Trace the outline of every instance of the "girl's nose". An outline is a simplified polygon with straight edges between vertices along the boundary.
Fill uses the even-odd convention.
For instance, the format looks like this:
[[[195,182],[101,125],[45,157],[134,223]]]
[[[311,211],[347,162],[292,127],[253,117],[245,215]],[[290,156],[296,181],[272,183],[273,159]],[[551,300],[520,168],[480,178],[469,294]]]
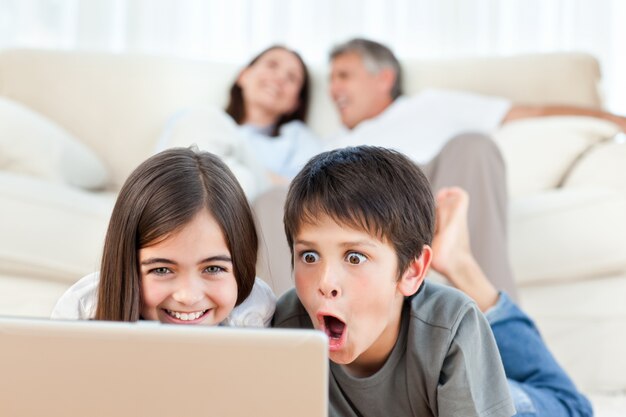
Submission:
[[[197,281],[197,279],[193,277],[180,277],[181,279],[180,285],[178,287],[172,295],[172,298],[176,301],[182,304],[188,305],[192,305],[198,303],[204,296],[204,294],[201,287]]]

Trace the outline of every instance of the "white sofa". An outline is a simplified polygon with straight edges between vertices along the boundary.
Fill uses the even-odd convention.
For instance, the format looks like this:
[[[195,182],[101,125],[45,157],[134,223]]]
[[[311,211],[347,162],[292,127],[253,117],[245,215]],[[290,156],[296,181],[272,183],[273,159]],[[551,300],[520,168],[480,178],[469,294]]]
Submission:
[[[31,136],[42,132],[30,132],[31,125],[3,128],[0,105],[0,314],[47,315],[57,297],[75,280],[98,268],[98,261],[115,192],[132,169],[153,152],[156,140],[169,117],[184,106],[207,104],[222,106],[237,69],[230,65],[147,56],[29,50],[5,50],[0,52],[0,99],[35,112],[62,129],[62,134],[87,146],[74,152],[75,162],[86,152],[91,159],[83,174],[54,172],[74,166],[64,146]],[[626,348],[626,309],[623,302],[626,287],[626,146],[611,140],[619,130],[611,123],[585,118],[548,118],[510,123],[495,134],[509,167],[511,255],[524,306],[537,320],[555,354],[586,392],[626,392],[626,362],[619,357]],[[540,104],[555,103],[599,107],[603,104],[597,89],[601,73],[595,58],[582,54],[553,54],[405,63],[405,90],[409,94],[427,86],[454,88],[507,97],[519,103]],[[326,92],[326,69],[313,68],[313,92],[310,125],[323,136],[340,126]],[[289,283],[289,276],[264,276],[280,294]],[[2,154],[8,150],[32,161],[3,161]],[[33,140],[31,152],[14,152],[24,140]],[[266,240],[282,239],[282,228],[277,227],[275,236],[266,236]],[[105,191],[86,189],[106,182]],[[10,137],[14,130],[23,129],[18,136]]]

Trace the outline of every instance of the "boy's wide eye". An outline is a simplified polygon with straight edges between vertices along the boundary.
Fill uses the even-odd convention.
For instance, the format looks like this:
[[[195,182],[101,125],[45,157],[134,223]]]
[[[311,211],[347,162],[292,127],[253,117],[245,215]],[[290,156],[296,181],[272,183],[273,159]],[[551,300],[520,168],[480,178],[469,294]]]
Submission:
[[[319,255],[314,252],[305,252],[301,254],[301,258],[305,263],[309,264],[317,262],[319,259]]]
[[[349,263],[353,265],[357,265],[367,261],[367,257],[364,255],[360,253],[356,252],[351,252],[347,254],[346,259]]]

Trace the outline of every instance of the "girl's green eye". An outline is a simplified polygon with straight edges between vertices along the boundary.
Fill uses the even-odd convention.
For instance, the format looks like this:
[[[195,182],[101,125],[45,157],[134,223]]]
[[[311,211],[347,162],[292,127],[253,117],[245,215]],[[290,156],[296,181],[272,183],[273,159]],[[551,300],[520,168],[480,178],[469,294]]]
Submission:
[[[204,270],[211,274],[216,274],[225,271],[225,269],[219,266],[217,266],[213,265],[215,266],[209,266]]]

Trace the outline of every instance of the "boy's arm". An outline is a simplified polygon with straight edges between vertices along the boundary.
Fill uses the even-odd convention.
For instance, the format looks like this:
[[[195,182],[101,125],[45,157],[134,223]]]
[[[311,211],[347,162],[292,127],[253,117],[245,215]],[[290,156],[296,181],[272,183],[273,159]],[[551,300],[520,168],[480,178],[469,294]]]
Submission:
[[[485,318],[475,305],[471,302],[460,316],[441,369],[439,384],[437,390],[438,416],[470,416],[509,417],[515,414],[514,405],[509,393],[508,385],[498,350],[490,326]]]

